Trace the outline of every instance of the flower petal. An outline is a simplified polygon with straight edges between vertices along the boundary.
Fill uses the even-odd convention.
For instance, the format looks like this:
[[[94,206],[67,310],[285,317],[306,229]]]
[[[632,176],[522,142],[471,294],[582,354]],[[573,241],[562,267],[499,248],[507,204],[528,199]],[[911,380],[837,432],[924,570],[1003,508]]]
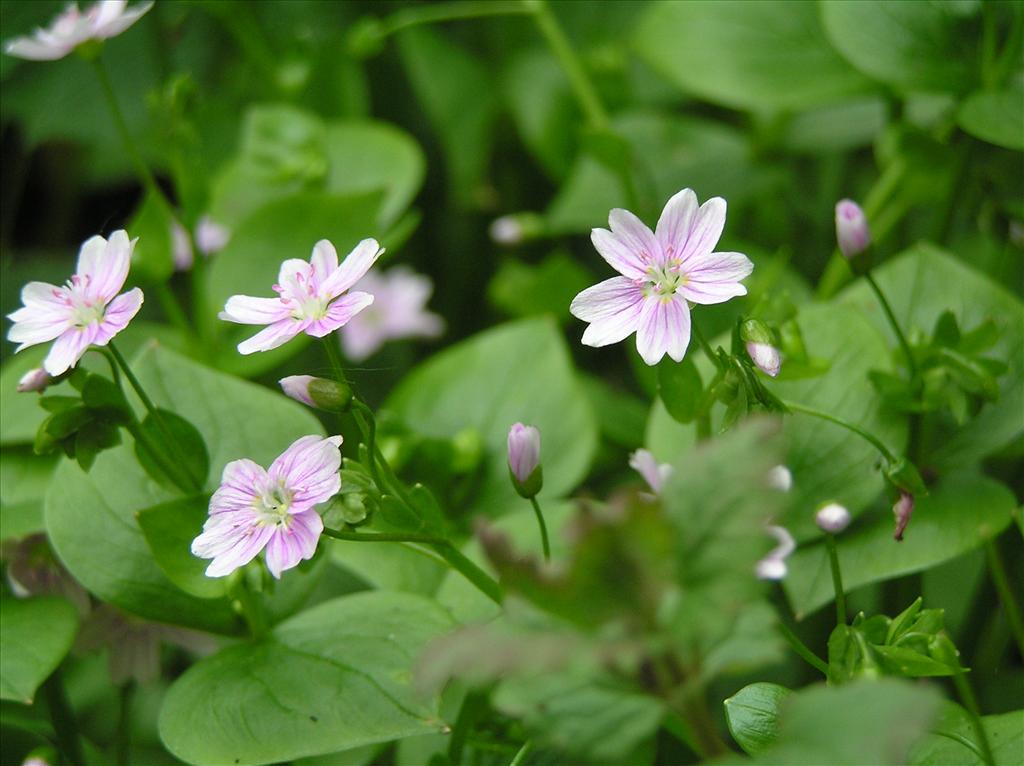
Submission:
[[[63,373],[76,365],[94,339],[97,326],[91,325],[84,328],[73,327],[65,331],[54,343],[44,361],[43,366],[47,373],[54,377]]]
[[[690,258],[698,257],[711,253],[721,236],[725,223],[727,206],[725,200],[719,197],[713,197],[701,205],[694,218],[692,227],[679,255],[685,265]]]
[[[293,515],[287,528],[277,528],[267,547],[266,560],[268,568],[273,576],[279,579],[282,572],[295,566],[302,560],[312,558],[316,551],[318,541],[323,528],[322,518],[314,511],[307,511]]]
[[[93,342],[97,345],[104,346],[116,335],[125,328],[140,309],[144,299],[143,291],[139,288],[135,288],[117,297],[108,305],[103,318],[99,325],[97,334]]]
[[[101,38],[109,38],[118,35],[130,27],[140,18],[151,9],[154,3],[150,0],[150,2],[140,4],[131,9],[119,14],[117,17],[97,26],[97,36]]]
[[[284,481],[286,487],[293,493],[292,506],[296,511],[307,510],[316,504],[325,501],[338,492],[341,486],[340,471],[341,461],[340,446],[342,442],[342,436],[323,437],[312,435],[298,439],[283,452],[271,465],[267,472],[272,482]]]
[[[233,543],[217,554],[206,570],[205,575],[212,577],[218,577],[227,575],[250,562],[267,544],[272,538],[275,528],[271,526],[250,526],[237,529],[237,537],[233,539]],[[195,547],[202,535],[192,543]]]
[[[323,337],[327,335],[348,323],[353,317],[374,302],[374,296],[368,293],[355,291],[347,294],[333,301],[329,307],[324,317],[311,323],[305,330],[308,334],[317,337]]]
[[[320,284],[326,281],[338,268],[338,258],[336,250],[332,243],[326,239],[322,239],[315,244],[310,261],[314,273]]]
[[[254,500],[269,482],[268,474],[264,469],[253,461],[248,459],[238,459],[228,463],[223,470],[220,485],[211,498],[209,508],[210,515],[237,511],[252,507]]]
[[[302,331],[304,326],[303,322],[290,317],[273,323],[250,338],[238,344],[237,349],[241,354],[246,355],[261,351],[269,351],[282,345],[293,338]]]
[[[45,310],[55,312],[59,310],[66,311],[67,306],[66,299],[66,289],[44,282],[34,281],[26,284],[21,290],[21,299],[24,306],[28,308]]]
[[[680,292],[690,301],[705,305],[721,303],[735,297],[745,295],[748,290],[738,282],[753,271],[753,264],[745,255],[738,253],[721,252],[710,254],[702,258],[695,258],[688,263],[686,272],[687,282],[680,287]]]
[[[617,208],[610,211],[609,216],[609,222],[612,232],[627,249],[634,254],[644,266],[651,263],[661,264],[664,260],[660,244],[654,234],[639,218],[629,211]]]
[[[241,295],[230,296],[223,311],[218,314],[220,319],[241,324],[262,325],[270,324],[290,316],[290,309],[278,298],[266,298]]]
[[[16,321],[8,331],[8,340],[19,343],[18,351],[30,346],[50,341],[62,334],[72,326],[70,317],[55,313],[45,313],[33,308],[26,307],[9,316]]]
[[[666,353],[677,362],[682,361],[690,339],[690,322],[689,309],[682,296],[676,295],[667,300],[654,296],[645,299],[642,309],[637,332],[637,348],[645,363],[652,366],[657,364]]]
[[[320,286],[320,297],[325,298],[331,298],[339,295],[353,286],[365,275],[384,251],[375,239],[367,238],[358,243],[341,264]]]
[[[689,239],[695,218],[698,212],[699,206],[696,195],[691,189],[686,188],[674,195],[666,204],[657,224],[655,235],[665,253],[666,259],[676,256],[681,256]]]
[[[106,303],[116,296],[123,286],[129,271],[131,256],[136,240],[129,240],[127,233],[123,230],[117,230],[106,240],[99,236],[92,237],[83,244],[79,254],[76,274],[84,278],[86,294]]]
[[[642,290],[630,280],[623,277],[616,277],[604,281],[581,292],[573,300],[570,306],[570,312],[575,316],[591,323],[584,333],[582,340],[583,345],[598,347],[621,341],[636,330],[644,300]]]
[[[71,52],[73,45],[69,44],[52,44],[30,37],[19,37],[7,43],[4,49],[8,55],[28,60],[44,61],[57,60],[64,57]]]

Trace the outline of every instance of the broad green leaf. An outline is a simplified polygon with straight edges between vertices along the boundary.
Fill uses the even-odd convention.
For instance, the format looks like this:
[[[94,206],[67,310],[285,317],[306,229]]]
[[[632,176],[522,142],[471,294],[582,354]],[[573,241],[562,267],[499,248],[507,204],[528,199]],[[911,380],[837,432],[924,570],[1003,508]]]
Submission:
[[[957,119],[961,128],[975,137],[996,145],[1015,150],[1024,150],[1024,130],[1020,129],[1024,121],[1024,88],[1018,87],[993,92],[981,91],[971,94],[959,107]]]
[[[953,310],[961,328],[973,329],[991,319],[999,332],[999,340],[985,355],[1006,362],[1010,369],[997,379],[1001,390],[999,401],[984,406],[978,415],[961,429],[948,422],[929,439],[935,446],[921,467],[942,471],[955,469],[993,453],[1024,433],[1024,356],[1024,304],[1009,291],[933,245],[919,244],[873,271],[905,333],[918,330],[929,334],[944,311]],[[858,282],[840,294],[839,301],[856,308],[885,335],[894,349],[896,342],[880,306],[866,283]],[[971,260],[971,253],[963,253],[964,260]]]
[[[784,127],[780,141],[787,150],[800,153],[821,154],[846,151],[870,145],[887,123],[887,106],[881,98],[864,98],[807,110],[793,116]]]
[[[745,687],[724,702],[726,718],[730,732],[735,740],[748,755],[755,756],[769,748],[775,741],[778,735],[779,726],[780,704],[793,693],[790,689],[774,683],[758,682]]]
[[[933,487],[927,497],[917,498],[913,516],[902,543],[893,540],[893,518],[887,507],[861,525],[850,529],[838,537],[838,550],[844,585],[848,591],[871,583],[930,568],[980,546],[986,539],[996,536],[1009,525],[1016,504],[1012,493],[1003,485],[989,478],[969,473],[959,473],[946,477]],[[826,550],[822,541],[800,547],[789,559],[789,572],[783,584],[795,612],[801,617],[830,602],[833,596]]]
[[[46,411],[38,405],[39,395],[34,393],[19,393],[16,389],[20,378],[30,370],[40,367],[48,351],[47,344],[28,349],[7,359],[0,371],[0,446],[32,443],[39,426],[47,416]],[[69,386],[64,386],[60,392],[54,388],[48,389],[48,393],[63,393]]]
[[[774,744],[755,758],[755,764],[785,766],[865,766],[899,766],[905,763],[910,747],[925,731],[937,714],[941,697],[935,689],[892,678],[873,681],[862,681],[834,687],[817,684],[793,693],[783,701],[777,738]]]
[[[218,766],[269,764],[307,756],[324,754],[441,730],[437,699],[421,699],[411,687],[411,664],[427,642],[452,629],[451,617],[433,601],[410,594],[375,591],[333,599],[280,624],[269,637],[257,643],[233,646],[191,667],[169,690],[160,713],[160,736],[169,750],[187,763]]]
[[[146,477],[127,444],[99,455],[89,475],[67,461],[59,466],[46,498],[46,526],[58,556],[79,582],[100,598],[147,619],[230,633],[239,626],[227,602],[200,599],[179,590],[157,565],[137,523],[135,513],[180,497]],[[164,349],[149,347],[133,360],[133,368],[156,405],[178,412],[197,427],[209,448],[211,469],[206,490],[213,489],[226,462],[247,456],[265,467],[298,437],[322,432],[320,424],[307,409],[270,390],[218,373]],[[196,518],[191,534],[198,535],[201,528]]]
[[[170,487],[177,486],[175,476],[184,482],[183,489],[200,488],[206,485],[210,467],[209,454],[202,436],[190,422],[174,412],[159,407],[156,413],[148,413],[139,425],[140,431],[156,449],[154,454],[143,442],[135,442],[135,452],[140,464],[152,478]],[[167,471],[174,471],[174,476],[169,476]]]
[[[374,544],[333,540],[329,544],[331,558],[336,564],[353,573],[375,588],[425,594],[433,594],[446,574],[446,565],[432,552],[401,544],[378,543]]]
[[[615,444],[628,449],[635,449],[642,446],[648,410],[648,406],[644,400],[615,386],[609,384],[597,376],[583,375],[582,381],[591,402],[592,409],[598,420],[601,434],[606,439]]]
[[[164,204],[151,194],[147,194],[127,227],[130,237],[138,239],[132,254],[131,273],[132,282],[140,281],[157,284],[166,282],[175,271],[172,234],[173,219]]]
[[[371,121],[328,122],[326,134],[326,148],[328,163],[326,187],[330,193],[353,195],[381,190],[385,192],[377,221],[364,221],[362,225],[387,227],[394,223],[407,208],[419,190],[425,174],[425,158],[417,143],[406,133],[388,123]]]
[[[499,105],[497,89],[485,64],[432,28],[422,26],[403,30],[396,36],[399,53],[412,89],[423,111],[437,133],[444,149],[448,180],[456,198],[465,205],[479,203],[480,186],[487,169]]]
[[[667,357],[658,364],[658,381],[659,397],[668,412],[676,420],[682,423],[693,422],[702,399],[703,388],[700,376],[691,356],[678,363]]]
[[[194,556],[190,549],[191,543],[201,529],[208,516],[208,496],[202,496],[174,500],[144,509],[137,513],[137,520],[155,561],[162,571],[171,581],[185,592],[200,598],[219,598],[226,594],[226,579],[207,577],[204,573],[209,561]]]
[[[477,430],[487,450],[486,469],[474,502],[474,511],[492,514],[508,506],[508,501],[516,497],[507,473],[507,436],[510,426],[517,421],[537,426],[541,433],[545,484],[540,498],[560,497],[574,488],[587,472],[597,441],[597,427],[590,405],[572,368],[568,351],[553,321],[537,319],[505,324],[477,335],[438,354],[409,374],[388,399],[386,407],[401,416],[410,427],[430,437],[450,438],[470,427]]]
[[[491,303],[513,318],[517,318],[541,314],[550,314],[561,324],[574,320],[568,312],[568,306],[577,294],[597,281],[590,271],[564,251],[557,250],[535,266],[524,263],[511,257],[502,260],[498,271],[488,285],[488,297]]]
[[[829,103],[870,88],[870,82],[844,61],[828,44],[821,29],[817,9],[814,3],[792,3],[771,0],[752,3],[729,0],[714,2],[661,2],[648,5],[633,36],[634,51],[655,69],[687,92],[717,104],[753,110],[795,109]]]
[[[37,689],[56,668],[70,648],[75,636],[78,621],[74,607],[62,598],[40,597],[24,600],[4,598],[0,607],[4,618],[0,622],[0,644],[4,648],[0,655],[0,698],[31,704]]]
[[[961,17],[950,4],[939,2],[900,2],[896,0],[834,0],[820,3],[821,20],[828,38],[840,53],[862,72],[876,80],[904,89],[959,91],[971,76],[971,63],[978,59],[976,48],[977,35],[968,33]]]
[[[43,500],[57,464],[57,457],[35,455],[29,449],[8,447],[0,450],[0,541],[20,538],[43,530]]]
[[[958,713],[947,717],[924,738],[913,746],[908,762],[911,766],[983,766],[985,762],[972,724],[967,712],[958,706],[949,705]],[[1024,709],[1002,714],[985,716],[981,719],[990,745],[996,766],[1017,766],[1024,751]]]

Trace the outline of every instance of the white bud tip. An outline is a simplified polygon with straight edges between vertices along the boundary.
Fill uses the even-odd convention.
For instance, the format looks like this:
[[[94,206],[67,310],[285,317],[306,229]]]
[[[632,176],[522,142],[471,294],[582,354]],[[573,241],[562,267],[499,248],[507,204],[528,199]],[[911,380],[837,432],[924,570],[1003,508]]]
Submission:
[[[817,525],[822,531],[833,534],[839,533],[846,529],[851,520],[850,512],[842,505],[836,503],[832,503],[823,507],[816,513],[815,520]]]
[[[779,465],[774,467],[769,471],[767,480],[770,487],[787,493],[792,488],[793,482],[792,475],[789,469],[783,465]]]
[[[503,216],[493,221],[489,228],[489,234],[492,240],[497,243],[503,245],[515,245],[520,243],[523,238],[523,227],[515,216]]]

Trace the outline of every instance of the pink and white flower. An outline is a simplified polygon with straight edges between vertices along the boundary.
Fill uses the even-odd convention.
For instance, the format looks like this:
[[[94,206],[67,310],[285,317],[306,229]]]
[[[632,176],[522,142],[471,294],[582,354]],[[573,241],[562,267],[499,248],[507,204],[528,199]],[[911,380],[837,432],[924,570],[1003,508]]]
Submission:
[[[331,498],[340,490],[341,436],[323,437],[311,435],[300,438],[291,445],[265,470],[253,461],[246,459],[235,460],[225,465],[220,486],[211,497],[208,518],[201,533],[191,544],[193,555],[213,560],[205,571],[208,576],[221,578],[248,563],[266,548],[266,565],[276,579],[282,572],[313,556],[324,525],[315,506]]]
[[[24,307],[7,316],[14,322],[7,339],[19,343],[18,352],[29,346],[56,340],[42,365],[50,376],[58,376],[74,366],[91,345],[103,346],[128,325],[143,303],[143,292],[138,287],[118,296],[128,275],[131,255],[137,240],[130,240],[125,230],[117,230],[108,240],[96,235],[84,243],[80,251],[75,275],[62,287],[40,282],[30,282],[23,288],[21,296]]]
[[[154,6],[152,0],[135,6],[132,10],[127,10],[127,0],[101,0],[82,13],[75,3],[70,4],[54,20],[48,28],[37,28],[32,35],[15,38],[6,44],[5,50],[8,55],[31,60],[56,60],[65,57],[81,44],[91,40],[102,40],[116,36],[130,27]]]
[[[717,196],[699,206],[695,192],[685,188],[672,197],[665,206],[654,233],[630,211],[615,208],[609,215],[610,230],[594,228],[591,240],[602,257],[621,274],[582,291],[571,302],[570,313],[589,324],[582,338],[584,345],[599,347],[622,341],[635,331],[638,352],[648,365],[656,365],[666,353],[677,362],[682,360],[689,344],[691,328],[689,304],[717,304],[747,293],[740,281],[751,273],[753,265],[745,255],[732,252],[713,252],[723,230],[726,216],[726,202]]]
[[[358,282],[357,287],[373,295],[375,299],[373,304],[345,325],[340,334],[342,348],[349,359],[359,362],[372,355],[387,341],[413,337],[428,338],[438,337],[443,331],[444,323],[441,317],[425,310],[426,304],[433,290],[430,278],[415,273],[410,269],[399,266],[386,272],[370,271]]]
[[[660,494],[665,483],[673,472],[673,467],[669,464],[659,464],[653,453],[645,449],[639,449],[630,454],[629,465],[641,475],[655,494]]]
[[[315,244],[309,263],[298,259],[289,259],[282,264],[277,284],[273,286],[278,298],[267,298],[238,295],[230,297],[219,317],[224,320],[242,324],[268,326],[238,346],[238,351],[243,354],[272,350],[303,332],[314,337],[323,337],[343,326],[375,300],[372,294],[356,291],[342,295],[360,280],[384,251],[375,239],[363,239],[349,254],[339,267],[337,252],[329,241],[321,240]]]

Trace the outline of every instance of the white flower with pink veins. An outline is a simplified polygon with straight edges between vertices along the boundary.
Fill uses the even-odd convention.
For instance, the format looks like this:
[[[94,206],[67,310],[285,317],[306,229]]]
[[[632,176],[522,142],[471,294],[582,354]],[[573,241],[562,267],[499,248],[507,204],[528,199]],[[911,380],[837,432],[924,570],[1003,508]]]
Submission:
[[[82,13],[74,2],[57,16],[49,27],[36,29],[32,35],[15,38],[6,44],[5,51],[8,55],[31,60],[56,60],[65,57],[80,45],[91,40],[104,40],[118,35],[127,29],[152,8],[152,1],[141,4],[127,10],[127,0],[101,0]]]

